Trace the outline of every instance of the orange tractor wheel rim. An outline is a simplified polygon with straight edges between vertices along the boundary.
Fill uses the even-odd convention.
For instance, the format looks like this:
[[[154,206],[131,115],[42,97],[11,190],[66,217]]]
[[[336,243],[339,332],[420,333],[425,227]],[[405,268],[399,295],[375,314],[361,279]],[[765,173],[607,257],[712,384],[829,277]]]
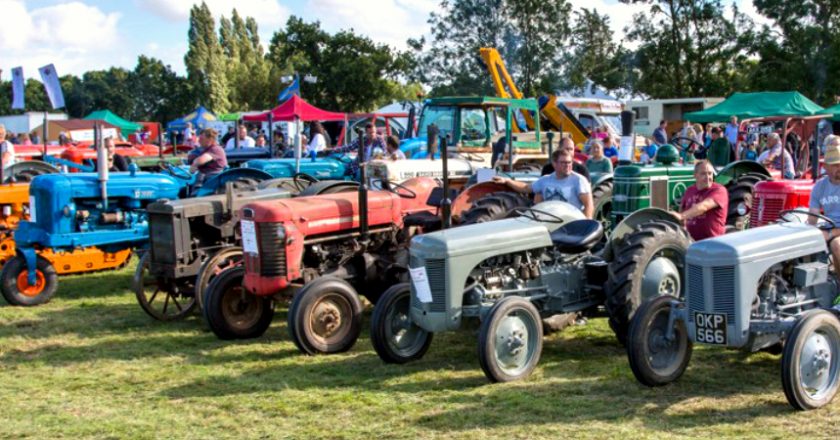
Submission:
[[[36,271],[36,281],[35,285],[29,285],[28,280],[28,270],[24,270],[17,276],[17,287],[20,293],[29,297],[34,297],[39,295],[44,290],[46,283],[43,273],[39,270]]]

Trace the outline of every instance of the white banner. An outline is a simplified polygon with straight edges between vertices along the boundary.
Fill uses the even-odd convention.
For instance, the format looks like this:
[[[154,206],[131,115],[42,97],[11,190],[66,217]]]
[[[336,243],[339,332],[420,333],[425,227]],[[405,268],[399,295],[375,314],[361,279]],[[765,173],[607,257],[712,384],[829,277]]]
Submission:
[[[25,87],[22,67],[17,67],[12,69],[12,94],[13,96],[12,109],[25,109],[25,102],[24,98],[25,94]]]
[[[39,71],[47,94],[51,102],[53,109],[58,109],[64,107],[65,105],[64,99],[58,76],[56,72],[53,63],[39,68]]]

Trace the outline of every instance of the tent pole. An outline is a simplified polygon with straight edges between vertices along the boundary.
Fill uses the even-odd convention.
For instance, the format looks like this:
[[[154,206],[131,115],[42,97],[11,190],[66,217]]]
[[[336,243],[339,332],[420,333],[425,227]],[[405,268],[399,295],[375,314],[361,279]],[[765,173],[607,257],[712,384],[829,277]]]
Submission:
[[[301,137],[300,120],[297,116],[295,119],[296,128],[295,141],[295,166],[296,174],[300,172],[301,147]]]
[[[48,142],[47,138],[48,136],[48,115],[47,111],[44,112],[43,131],[43,140],[42,138],[43,146],[43,158],[45,161],[48,154],[47,144]]]
[[[268,135],[268,142],[269,148],[272,153],[272,158],[273,156],[274,143],[273,124],[273,119],[271,111],[269,111],[268,118],[268,128],[269,132]]]
[[[239,149],[240,145],[239,144],[238,134],[240,126],[240,119],[236,119],[235,123],[234,144],[234,149]]]

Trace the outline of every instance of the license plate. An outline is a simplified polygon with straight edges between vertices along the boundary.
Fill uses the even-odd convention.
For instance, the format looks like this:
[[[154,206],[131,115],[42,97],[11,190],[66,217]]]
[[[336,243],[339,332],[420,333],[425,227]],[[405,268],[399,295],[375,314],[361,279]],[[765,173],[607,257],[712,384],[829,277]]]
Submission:
[[[725,314],[705,313],[695,312],[694,316],[695,330],[695,342],[708,344],[723,345],[727,344],[727,320]]]
[[[258,254],[258,248],[256,236],[255,225],[253,221],[246,220],[242,220],[240,224],[241,226],[241,231],[243,250],[246,253],[254,254]]]

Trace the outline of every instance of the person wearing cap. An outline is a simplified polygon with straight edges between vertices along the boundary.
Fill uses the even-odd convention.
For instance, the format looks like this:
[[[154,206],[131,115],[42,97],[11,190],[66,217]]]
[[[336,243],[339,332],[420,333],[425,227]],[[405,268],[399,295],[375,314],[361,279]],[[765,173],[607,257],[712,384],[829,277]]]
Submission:
[[[686,189],[682,199],[680,212],[672,212],[672,214],[685,224],[686,228],[693,239],[697,241],[712,237],[723,235],[725,231],[729,200],[726,188],[714,181],[715,170],[711,163],[706,160],[697,161],[694,167],[694,176],[697,183]]]
[[[825,146],[824,167],[827,174],[817,182],[812,189],[810,197],[809,208],[810,212],[824,215],[840,226],[840,136],[830,135],[825,138]],[[835,273],[840,275],[840,240],[836,239],[840,234],[840,227],[829,230],[823,230],[823,234],[828,243],[829,249],[833,257]],[[820,220],[816,217],[810,215],[807,222],[813,225]]]

